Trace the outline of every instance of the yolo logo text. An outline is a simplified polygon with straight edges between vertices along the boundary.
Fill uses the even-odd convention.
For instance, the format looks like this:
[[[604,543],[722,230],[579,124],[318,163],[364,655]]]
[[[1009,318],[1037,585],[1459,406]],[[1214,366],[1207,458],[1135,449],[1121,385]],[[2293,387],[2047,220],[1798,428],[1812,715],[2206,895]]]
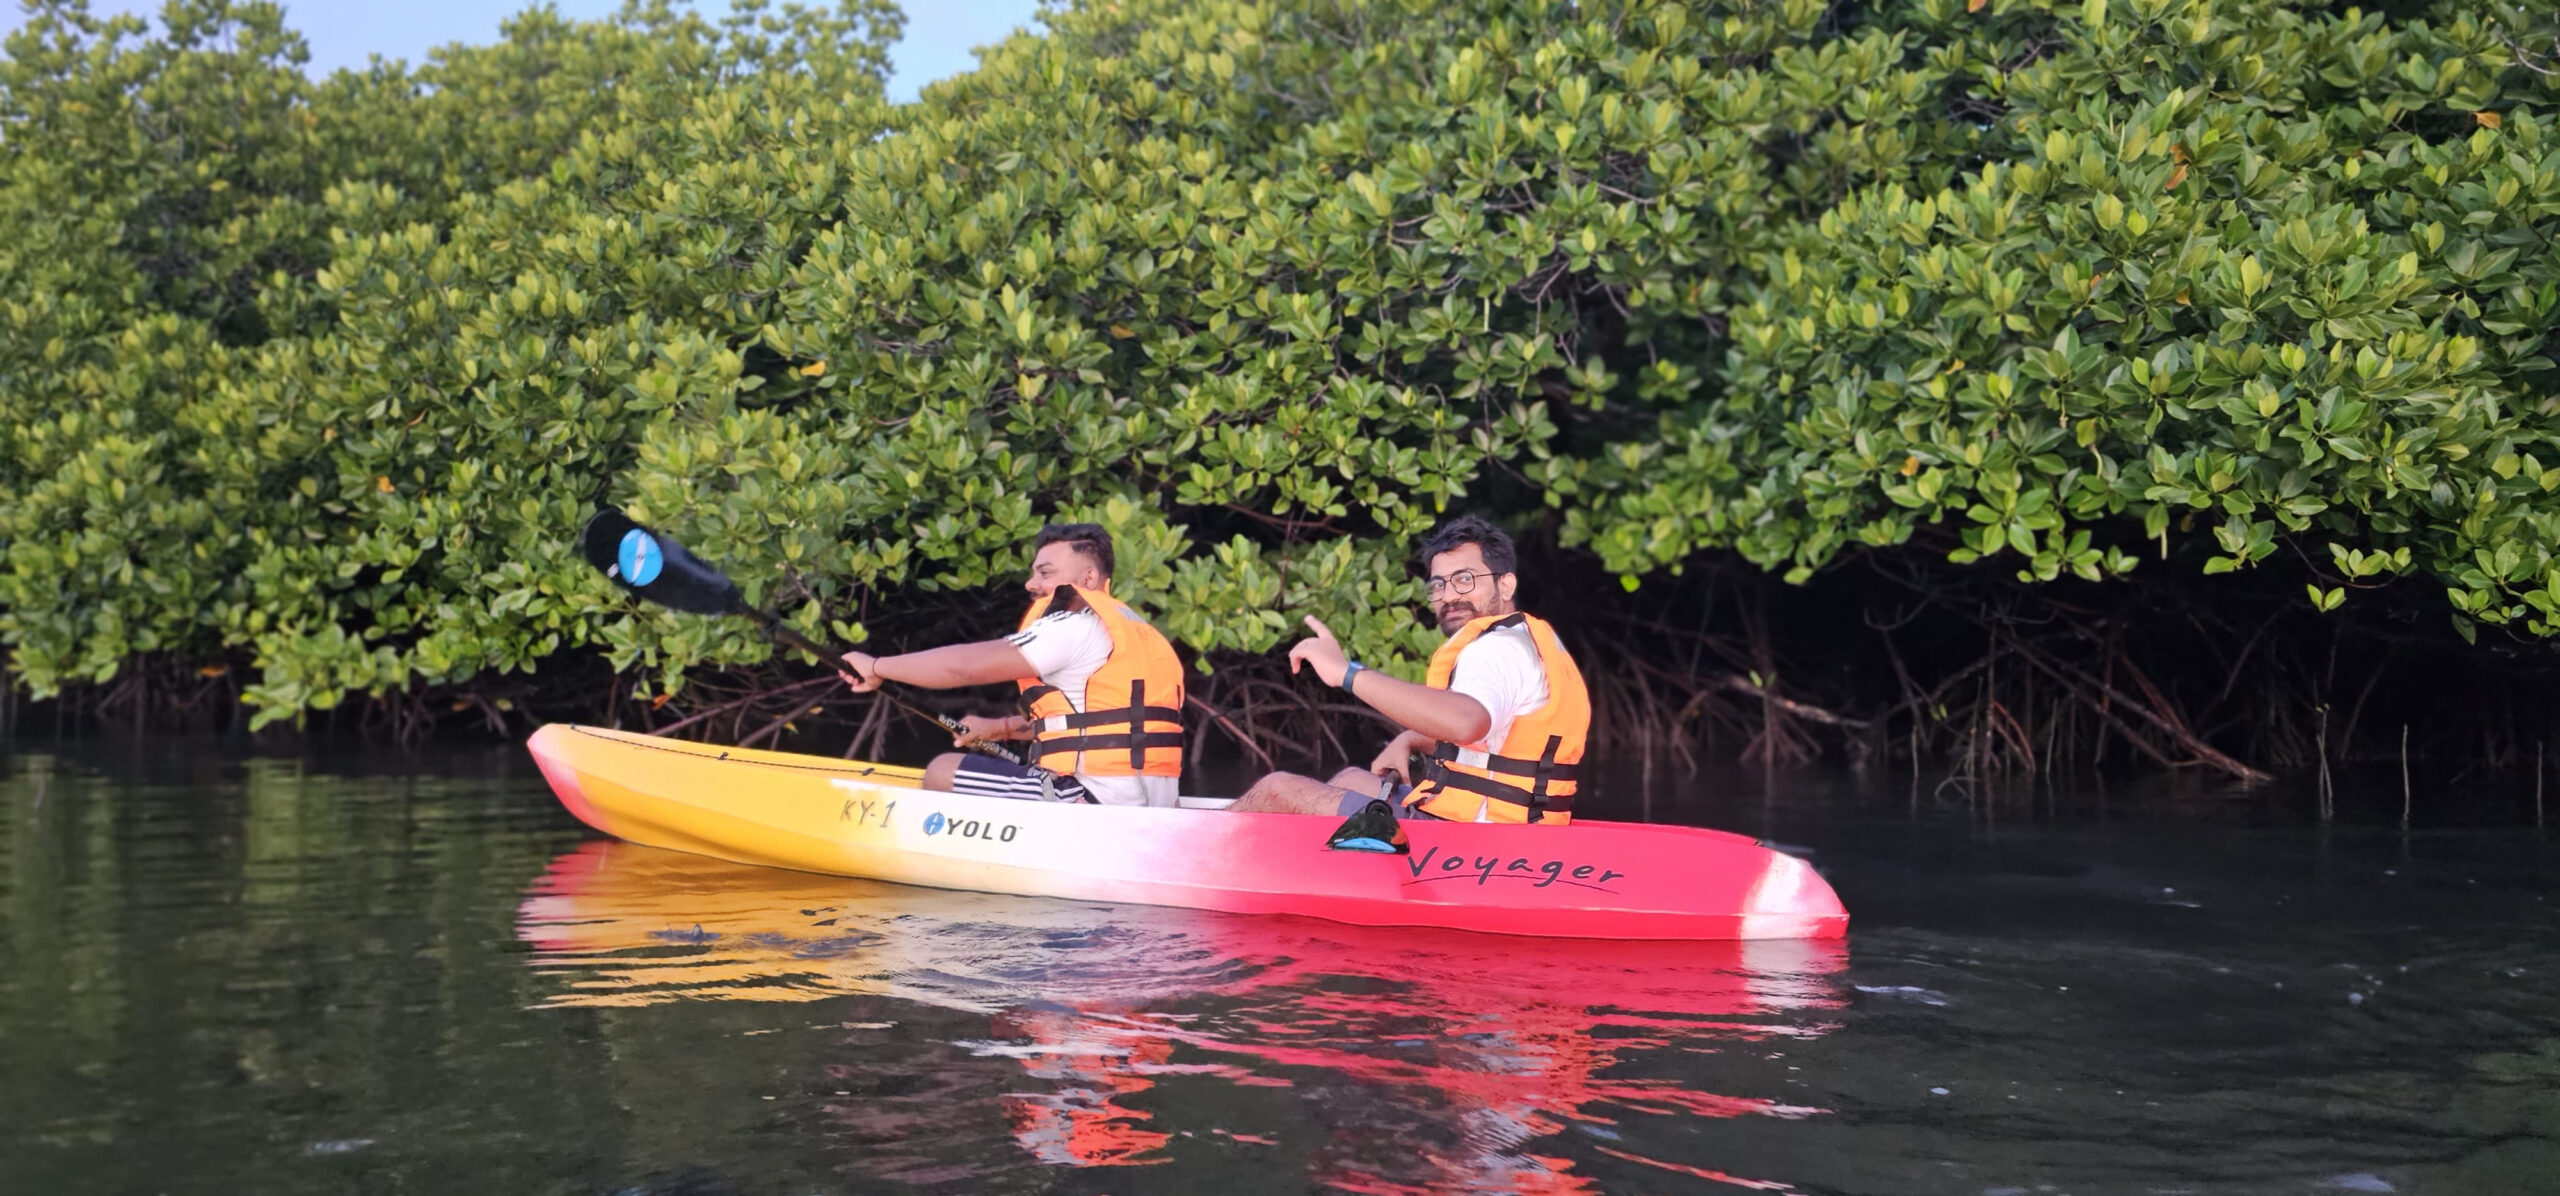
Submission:
[[[948,833],[954,837],[1008,843],[1014,841],[1019,832],[1019,826],[1010,824],[999,825],[976,819],[947,819],[941,812],[934,812],[924,820],[923,829],[928,836]]]

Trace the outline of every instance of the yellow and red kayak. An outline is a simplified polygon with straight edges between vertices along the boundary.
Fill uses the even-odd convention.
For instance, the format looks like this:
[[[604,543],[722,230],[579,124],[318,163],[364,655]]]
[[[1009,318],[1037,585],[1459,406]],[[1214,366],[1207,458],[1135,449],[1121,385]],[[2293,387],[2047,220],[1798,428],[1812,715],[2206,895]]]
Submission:
[[[1257,914],[1297,914],[1373,926],[1429,926],[1508,934],[1599,939],[1758,939],[1839,937],[1848,917],[1829,885],[1804,862],[1739,835],[1701,829],[1578,819],[1563,828],[1475,823],[1408,823],[1411,855],[1329,851],[1320,820],[1288,815],[1030,802],[924,790],[916,769],[783,753],[737,749],[584,726],[548,725],[527,745],[561,802],[582,821],[617,838],[744,863],[938,888]]]

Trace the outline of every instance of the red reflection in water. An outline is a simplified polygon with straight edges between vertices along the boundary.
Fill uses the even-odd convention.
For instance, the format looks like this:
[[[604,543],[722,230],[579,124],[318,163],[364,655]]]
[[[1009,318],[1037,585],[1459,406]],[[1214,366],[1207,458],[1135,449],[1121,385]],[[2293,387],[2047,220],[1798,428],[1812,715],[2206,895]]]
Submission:
[[[1799,1118],[1823,1112],[1766,1097],[1700,1091],[1696,1056],[1824,1033],[1847,955],[1839,942],[1637,943],[1511,938],[941,892],[758,869],[602,840],[561,856],[523,904],[518,933],[537,947],[536,965],[571,978],[556,1005],[641,1005],[680,999],[810,1000],[863,993],[991,1014],[986,1041],[952,1042],[977,1060],[1015,1060],[1014,1080],[991,1094],[1014,1141],[1044,1165],[1123,1166],[1174,1160],[1185,1134],[1261,1148],[1272,1126],[1198,1127],[1199,1109],[1166,1108],[1161,1083],[1196,1076],[1243,1088],[1295,1088],[1316,1139],[1279,1147],[1308,1153],[1309,1182],[1357,1192],[1483,1191],[1553,1193],[1597,1191],[1569,1158],[1530,1149],[1532,1143],[1593,1153],[1739,1187],[1786,1191],[1789,1185],[1660,1160],[1593,1141],[1626,1114]],[[873,1142],[927,1129],[874,1101],[831,1106]],[[915,1158],[894,1179],[951,1174]],[[1556,1139],[1572,1124],[1603,1128],[1593,1135]],[[962,1086],[944,1097],[964,1104],[984,1086]]]
[[[1044,1164],[1091,1166],[1148,1164],[1171,1161],[1163,1152],[1175,1139],[1148,1126],[1153,1114],[1121,1104],[1121,1099],[1147,1092],[1171,1065],[1173,1042],[1160,1037],[1122,1041],[1087,1038],[1073,1015],[1029,1011],[998,1014],[993,1029],[998,1038],[1028,1040],[1042,1048],[1019,1056],[1028,1075],[1055,1083],[1052,1091],[1007,1093],[1001,1100],[1016,1141]]]

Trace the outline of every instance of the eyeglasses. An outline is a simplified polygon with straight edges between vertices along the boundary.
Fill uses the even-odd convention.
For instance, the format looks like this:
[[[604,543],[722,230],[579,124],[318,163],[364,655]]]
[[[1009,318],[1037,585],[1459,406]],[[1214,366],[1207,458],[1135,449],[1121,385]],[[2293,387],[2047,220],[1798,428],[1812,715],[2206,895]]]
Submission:
[[[1464,595],[1471,593],[1480,578],[1487,578],[1495,575],[1467,568],[1448,576],[1433,576],[1427,580],[1427,592],[1435,598],[1446,591]]]

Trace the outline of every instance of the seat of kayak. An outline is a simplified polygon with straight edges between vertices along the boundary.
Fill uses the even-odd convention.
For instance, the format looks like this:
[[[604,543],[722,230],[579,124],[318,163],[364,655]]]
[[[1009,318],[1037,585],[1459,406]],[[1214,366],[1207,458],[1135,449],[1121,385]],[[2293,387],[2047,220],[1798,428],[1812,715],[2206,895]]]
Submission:
[[[1232,797],[1198,796],[1181,796],[1178,800],[1181,809],[1222,810],[1232,806],[1237,799]]]

